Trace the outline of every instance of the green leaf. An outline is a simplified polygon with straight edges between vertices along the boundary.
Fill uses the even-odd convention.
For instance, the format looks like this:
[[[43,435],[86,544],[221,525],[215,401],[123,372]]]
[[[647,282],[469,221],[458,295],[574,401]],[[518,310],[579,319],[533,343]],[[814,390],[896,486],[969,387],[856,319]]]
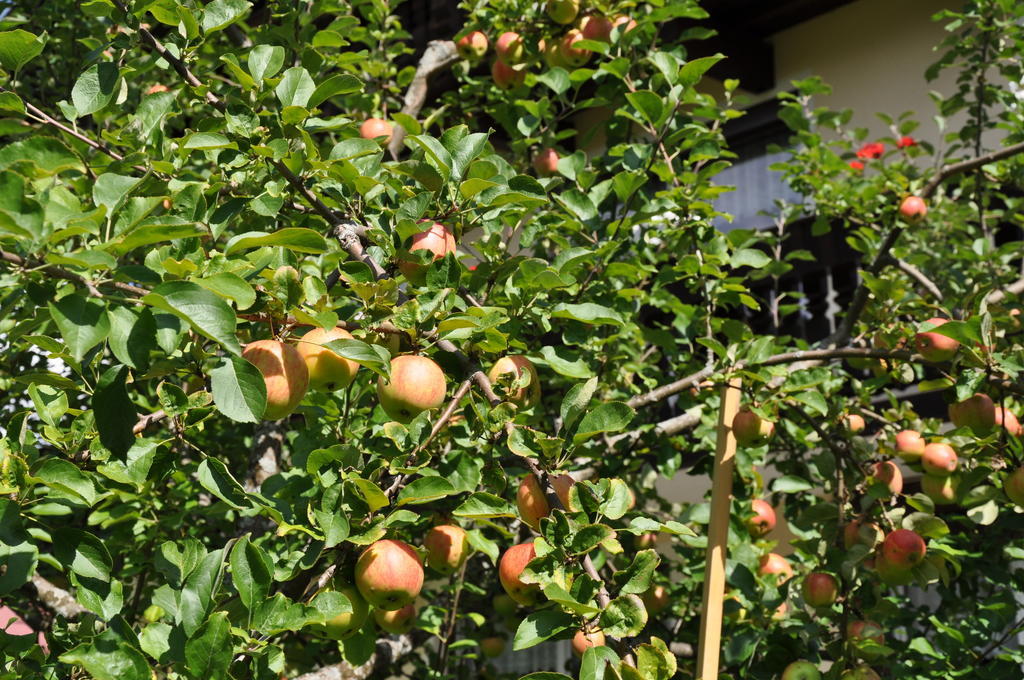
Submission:
[[[134,228],[120,235],[104,247],[118,254],[124,254],[142,246],[188,238],[206,236],[209,232],[200,224],[193,222],[187,222],[174,216],[164,215],[143,220]]]
[[[267,246],[280,246],[296,252],[318,254],[327,251],[327,242],[321,234],[311,229],[306,228],[288,227],[272,233],[256,232],[246,232],[232,237],[227,243],[224,250],[225,255],[230,255],[245,250]]]
[[[241,277],[231,272],[221,272],[210,277],[195,280],[196,283],[216,293],[221,296],[235,301],[237,309],[245,309],[253,305],[256,300],[256,293],[252,286]]]
[[[285,72],[283,77],[275,89],[275,94],[283,107],[292,106],[306,106],[316,88],[314,82],[304,67],[292,67]]]
[[[209,372],[214,405],[225,416],[237,422],[257,422],[261,420],[266,409],[267,397],[265,381],[258,368],[242,357],[219,357],[216,365]]]
[[[387,349],[379,345],[366,343],[355,339],[343,338],[327,342],[322,345],[343,357],[352,360],[386,378],[390,378],[390,354]]]
[[[600,619],[600,624],[605,634],[610,636],[622,638],[636,636],[642,631],[648,620],[648,613],[641,599],[636,594],[627,594],[615,598],[602,613]]]
[[[142,653],[122,640],[113,629],[108,629],[87,643],[81,644],[61,655],[58,659],[63,663],[82,668],[95,680],[150,680],[150,667]]]
[[[214,293],[192,282],[174,281],[160,284],[149,294],[142,298],[143,302],[162,310],[172,313],[190,324],[195,331],[206,337],[219,343],[232,354],[241,355],[241,347],[236,336],[236,319],[234,313],[226,302]]]
[[[283,66],[286,53],[283,47],[275,45],[256,45],[249,53],[247,64],[249,72],[256,83],[260,83],[264,80],[274,76]]]
[[[618,677],[613,671],[606,675],[606,669],[619,667],[620,661],[618,656],[609,646],[597,646],[588,648],[581,659],[580,674],[580,680],[611,680]]]
[[[0,594],[6,594],[20,587],[29,581],[36,569],[38,558],[38,550],[35,545],[35,539],[26,532],[21,518],[19,504],[6,498],[0,498],[0,563],[6,567],[0,571]]]
[[[569,629],[574,626],[574,619],[571,615],[560,611],[548,610],[530,613],[520,624],[516,632],[513,643],[513,650],[519,651],[536,645]]]
[[[730,266],[734,268],[747,267],[758,269],[766,266],[774,260],[765,253],[756,249],[745,249],[735,250],[730,259]]]
[[[559,303],[554,308],[551,315],[554,318],[566,318],[589,324],[604,324],[622,326],[623,321],[619,313],[612,309],[593,303],[572,304],[568,303]]]
[[[0,32],[0,66],[9,71],[16,72],[33,58],[40,54],[45,43],[42,37],[21,29]]]
[[[819,392],[815,390],[806,390],[790,395],[794,400],[803,403],[816,411],[819,415],[826,416],[828,413],[828,404],[823,395]]]
[[[316,107],[331,97],[341,94],[347,94],[360,91],[363,87],[362,81],[358,78],[350,74],[338,74],[329,78],[316,87],[307,104],[309,108]]]
[[[248,536],[242,536],[235,544],[231,552],[229,560],[233,582],[242,602],[250,612],[267,598],[271,588],[273,573],[273,564],[270,558],[262,548],[250,542]]]
[[[102,541],[92,534],[78,529],[64,527],[57,530],[53,536],[53,555],[67,569],[80,576],[105,581],[110,580],[113,564],[110,554]]]
[[[92,478],[71,462],[57,458],[46,458],[34,472],[34,476],[41,480],[52,489],[57,489],[89,506],[95,505],[97,498],[97,493]]]
[[[725,57],[720,54],[699,58],[688,62],[680,69],[677,81],[685,87],[692,87],[698,83],[705,73],[719,61]]]
[[[68,170],[84,171],[84,167],[78,156],[59,140],[49,136],[35,135],[27,139],[20,140],[4,146],[0,151],[0,169],[6,168],[17,163],[25,162],[30,163],[44,176],[49,176]]]
[[[138,313],[133,309],[117,306],[108,310],[111,326],[108,341],[110,349],[118,361],[135,369],[144,370],[148,365],[150,352],[157,349],[156,336],[156,321],[151,309],[140,307]]]
[[[199,465],[197,469],[197,479],[204,488],[235,509],[240,509],[251,506],[249,500],[243,488],[227,469],[223,462],[215,458],[206,458]]]
[[[236,144],[223,134],[210,132],[198,132],[188,136],[182,148],[193,150],[203,150],[227,148],[238,148]]]
[[[780,493],[796,493],[814,488],[812,483],[800,477],[792,475],[786,475],[776,479],[772,484],[772,491]]]
[[[5,92],[0,94],[0,110],[13,111],[24,114],[25,110],[24,102],[15,93]]]
[[[118,66],[114,63],[105,61],[93,65],[84,72],[77,80],[72,90],[71,97],[76,112],[79,117],[93,113],[105,108],[112,98],[120,76]]]
[[[598,386],[598,380],[596,376],[584,383],[580,383],[572,387],[563,399],[560,407],[561,425],[560,431],[570,431],[577,420],[586,410],[589,405]]]
[[[142,182],[141,178],[121,175],[110,172],[105,172],[97,178],[92,191],[93,199],[97,206],[106,206],[108,215],[112,215],[119,206],[123,204],[135,187]]]
[[[226,677],[234,649],[230,639],[230,625],[227,612],[219,611],[213,614],[192,636],[185,644],[184,652],[187,666],[193,677],[208,680],[220,680]]]
[[[126,383],[129,373],[129,367],[122,365],[110,367],[100,378],[93,394],[92,405],[100,442],[118,458],[124,457],[135,442],[133,428],[137,419],[136,409],[127,392]]]
[[[398,506],[427,503],[457,493],[453,486],[446,478],[431,476],[418,479],[404,487],[398,495],[396,505]]]
[[[237,21],[251,7],[251,3],[245,0],[214,0],[204,6],[201,24],[203,32],[207,34],[220,30]]]
[[[574,436],[574,443],[578,444],[597,434],[607,432],[615,432],[625,429],[633,419],[635,411],[624,402],[609,402],[600,405],[589,411],[582,419]]]
[[[650,588],[651,580],[660,561],[658,553],[652,549],[638,551],[628,567],[617,572],[613,576],[614,581],[621,593],[630,594],[642,594]]]
[[[631,103],[652,126],[657,125],[663,113],[664,106],[661,97],[655,93],[649,90],[638,90],[638,91],[625,94],[627,100]]]
[[[570,555],[581,555],[588,552],[605,540],[612,537],[614,533],[610,527],[600,524],[583,525],[572,537],[565,549]]]
[[[106,339],[110,330],[110,321],[104,305],[100,302],[76,293],[72,293],[48,305],[51,316],[60,331],[62,339],[76,361],[81,361],[88,351]]]
[[[471,519],[481,519],[503,517],[511,518],[517,516],[515,508],[506,500],[498,496],[483,492],[478,492],[473,494],[453,511],[453,516]]]
[[[536,76],[537,81],[545,85],[555,92],[556,95],[561,95],[570,88],[571,84],[568,72],[559,66],[548,70]]]

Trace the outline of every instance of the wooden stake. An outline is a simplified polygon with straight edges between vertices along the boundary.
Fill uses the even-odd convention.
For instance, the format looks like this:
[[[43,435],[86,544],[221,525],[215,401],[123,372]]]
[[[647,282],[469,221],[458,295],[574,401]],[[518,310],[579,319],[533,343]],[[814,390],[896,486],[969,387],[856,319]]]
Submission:
[[[697,680],[717,680],[719,671],[727,547],[732,481],[737,443],[732,430],[732,422],[739,408],[740,398],[740,379],[732,378],[722,389],[715,458],[709,528],[698,657],[699,662]]]

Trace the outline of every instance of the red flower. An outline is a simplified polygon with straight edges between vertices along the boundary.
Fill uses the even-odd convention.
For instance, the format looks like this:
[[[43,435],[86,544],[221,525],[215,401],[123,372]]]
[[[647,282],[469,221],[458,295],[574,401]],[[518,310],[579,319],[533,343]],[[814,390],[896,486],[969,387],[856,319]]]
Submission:
[[[861,159],[877,159],[881,157],[885,150],[884,144],[879,142],[865,143],[856,153],[856,156]]]
[[[914,146],[917,144],[916,140],[910,136],[903,136],[898,140],[897,144],[897,148],[901,149]]]
[[[855,171],[859,172],[864,170],[864,164],[859,161],[849,161],[849,167]]]

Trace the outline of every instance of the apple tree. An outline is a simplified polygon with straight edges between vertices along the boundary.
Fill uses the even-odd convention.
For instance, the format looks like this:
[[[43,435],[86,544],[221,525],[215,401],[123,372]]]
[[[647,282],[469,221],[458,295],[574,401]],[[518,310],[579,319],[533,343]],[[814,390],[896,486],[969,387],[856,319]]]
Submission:
[[[886,119],[892,135],[876,141],[815,101],[829,86],[812,77],[781,96],[781,116],[793,133],[780,171],[802,200],[778,205],[775,230],[719,229],[720,173],[731,164],[725,124],[742,116],[735,79],[710,96],[707,72],[727,55],[693,56],[706,14],[694,0],[464,2],[465,28],[434,39],[415,59],[399,3],[380,0],[89,0],[11,9],[0,25],[0,247],[3,320],[0,564],[0,678],[498,678],[518,652],[548,641],[571,640],[574,659],[524,675],[534,680],[695,678],[710,505],[668,503],[657,491],[658,478],[710,474],[717,438],[737,440],[721,670],[732,678],[1019,677],[1024,499],[1020,414],[1020,257],[1021,109],[1010,83],[1021,83],[1022,7],[1002,0],[974,0],[939,17],[951,34],[929,76],[954,68],[959,89],[937,100],[939,121],[954,121],[938,145],[915,139],[914,115]],[[830,337],[812,343],[777,330],[804,309],[784,278],[806,254],[787,245],[794,225],[811,223],[816,234],[838,233],[862,256],[859,284]],[[950,403],[951,430],[942,414],[914,412],[907,389],[937,392]],[[744,406],[735,420],[718,427],[723,385],[738,378]],[[763,333],[743,319],[767,309],[776,323]]]

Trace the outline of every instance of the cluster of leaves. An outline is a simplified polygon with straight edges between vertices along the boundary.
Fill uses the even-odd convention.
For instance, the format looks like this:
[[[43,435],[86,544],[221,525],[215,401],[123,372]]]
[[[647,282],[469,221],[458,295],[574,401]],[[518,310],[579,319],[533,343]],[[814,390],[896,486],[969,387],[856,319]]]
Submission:
[[[360,549],[386,536],[414,544],[440,519],[466,527],[473,554],[452,578],[428,578],[409,649],[377,676],[474,677],[498,673],[479,655],[478,640],[505,635],[517,650],[593,627],[610,638],[571,667],[532,676],[664,680],[695,671],[672,643],[696,641],[709,505],[673,506],[658,496],[654,480],[686,468],[707,475],[716,434],[717,389],[685,389],[738,374],[756,411],[779,422],[776,440],[738,454],[725,665],[734,677],[768,678],[799,656],[831,658],[836,678],[860,652],[885,657],[894,677],[947,677],[964,647],[991,673],[1021,661],[1004,643],[1021,583],[1018,516],[995,483],[1020,461],[1020,444],[1005,435],[948,434],[965,460],[958,509],[943,512],[920,494],[895,503],[869,481],[867,467],[903,426],[939,436],[938,420],[921,420],[893,395],[901,385],[921,382],[965,396],[984,388],[1013,409],[1020,346],[1009,311],[984,296],[1018,277],[1013,245],[998,246],[991,224],[1014,220],[1016,163],[1002,159],[950,180],[930,203],[931,220],[908,231],[895,218],[899,196],[925,188],[924,143],[853,176],[846,161],[864,134],[842,130],[846,115],[811,107],[825,86],[810,79],[785,100],[783,118],[794,130],[792,157],[780,167],[807,204],[783,207],[781,223],[816,217],[820,230],[840,229],[869,260],[882,248],[926,271],[955,306],[920,295],[897,267],[863,273],[868,299],[836,346],[869,344],[878,331],[892,348],[938,307],[957,322],[942,327],[965,348],[940,376],[908,355],[887,358],[875,377],[837,362],[794,368],[777,356],[807,344],[789,337],[755,334],[739,316],[787,298],[760,299],[751,285],[790,272],[794,258],[780,253],[787,234],[715,229],[716,175],[730,163],[722,126],[735,117],[733,80],[718,101],[697,86],[719,57],[689,58],[688,41],[707,36],[699,27],[666,38],[672,20],[705,18],[696,2],[596,3],[588,11],[630,15],[638,24],[609,43],[585,41],[595,54],[579,69],[540,66],[538,42],[561,34],[537,3],[508,0],[471,6],[466,29],[522,32],[532,58],[524,85],[508,93],[493,85],[486,64],[456,63],[459,85],[416,113],[397,113],[416,69],[402,63],[408,35],[386,3],[313,0],[300,11],[288,2],[61,1],[4,19],[0,58],[6,77],[0,97],[0,228],[3,353],[4,438],[0,441],[0,597],[47,636],[47,650],[28,638],[2,635],[0,677],[193,678],[293,678],[327,664],[350,670],[384,654],[374,622],[341,642],[320,637],[320,625],[353,609],[348,597],[319,583],[326,572],[349,584]],[[356,337],[330,346],[362,367],[347,390],[309,390],[295,414],[277,423],[260,422],[268,396],[261,374],[240,356],[245,343],[269,337],[292,342],[307,328],[341,323]],[[842,573],[843,597],[831,612],[810,612],[782,585],[758,575],[758,560],[773,544],[751,540],[744,526],[749,499],[767,491],[757,470],[768,463],[782,472],[768,490],[785,501],[800,567]],[[852,516],[916,528],[930,539],[931,570],[916,574],[942,597],[931,619],[864,568],[865,551],[845,551],[837,537]],[[390,421],[373,392],[394,356],[410,352],[433,357],[452,384],[469,381],[452,413],[424,412],[405,425]],[[955,25],[947,65],[995,62],[1020,37],[1012,3],[977,0]],[[579,473],[566,511],[557,508],[534,535],[519,519],[514,501],[519,480],[534,471]],[[505,620],[490,616],[502,551],[532,539],[538,556],[523,574],[544,596]],[[456,235],[461,251],[430,263],[422,286],[403,278],[397,265],[423,220],[442,222]],[[490,383],[477,371],[507,354],[527,355],[539,369],[542,399],[527,409],[505,399],[519,383]],[[847,645],[842,626],[853,615],[876,618],[911,641],[905,648]],[[387,116],[408,133],[395,156],[358,132],[369,116]],[[976,129],[1021,132],[1016,115],[973,113]],[[531,176],[529,159],[542,146],[561,155],[554,177]],[[875,415],[871,438],[852,436],[838,425],[844,413]],[[980,87],[978,110],[1013,103]],[[44,597],[54,586],[72,591],[74,608]],[[651,398],[649,390],[689,374],[700,377]],[[965,146],[953,144],[937,160],[959,158]],[[914,129],[901,118],[890,144]],[[655,604],[657,587],[668,593],[670,609]],[[799,314],[798,304],[781,304],[777,315]]]

